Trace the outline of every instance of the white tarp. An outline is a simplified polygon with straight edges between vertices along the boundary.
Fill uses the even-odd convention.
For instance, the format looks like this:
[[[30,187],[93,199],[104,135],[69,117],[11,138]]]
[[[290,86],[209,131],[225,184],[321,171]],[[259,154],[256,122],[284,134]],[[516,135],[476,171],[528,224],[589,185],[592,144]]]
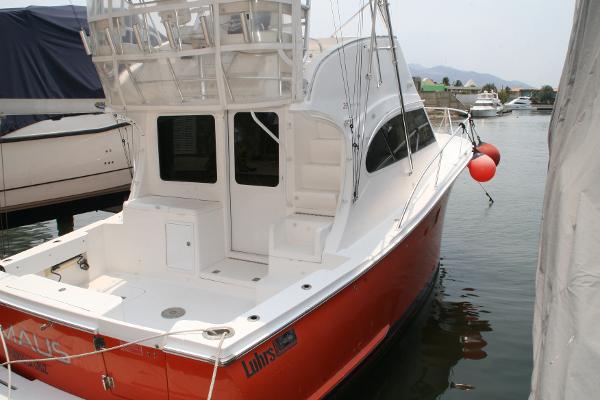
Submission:
[[[534,366],[530,400],[575,399],[600,399],[600,0],[577,0],[573,30],[549,133],[550,161],[546,188],[536,286],[536,298],[533,333],[534,347]]]

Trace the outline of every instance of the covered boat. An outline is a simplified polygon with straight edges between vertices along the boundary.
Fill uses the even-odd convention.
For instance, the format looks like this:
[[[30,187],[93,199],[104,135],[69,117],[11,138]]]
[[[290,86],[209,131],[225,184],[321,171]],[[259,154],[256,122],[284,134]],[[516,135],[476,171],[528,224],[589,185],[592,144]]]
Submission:
[[[6,55],[0,64],[0,176],[0,199],[1,227],[15,226],[52,218],[67,209],[73,213],[120,204],[127,196],[131,180],[131,166],[129,154],[132,150],[132,130],[129,124],[103,112],[105,96],[96,70],[82,43],[80,32],[87,30],[86,7],[63,6],[59,7],[33,7],[0,10],[0,54]]]
[[[600,61],[596,55],[600,49],[600,3],[589,0],[577,0],[572,33],[549,130],[549,161],[541,229],[539,258],[537,270],[533,333],[533,368],[530,400],[577,399],[591,399],[599,397],[600,385],[597,375],[600,358],[597,311],[600,307],[600,246],[600,193],[598,189],[600,136],[597,131],[600,121],[600,78],[595,72],[600,66]]]
[[[113,112],[133,124],[140,141],[130,199],[119,214],[3,260],[0,275],[0,321],[7,352],[15,387],[42,387],[43,393],[85,398],[170,399],[220,398],[225,399],[317,399],[327,394],[386,339],[392,336],[420,305],[437,272],[444,213],[452,184],[472,157],[472,148],[455,114],[443,109],[435,133],[392,33],[387,4],[371,1],[368,21],[382,20],[390,34],[376,37],[374,26],[365,38],[308,41],[310,7],[299,0],[107,2],[89,1],[90,47]],[[6,369],[0,378],[7,381]]]

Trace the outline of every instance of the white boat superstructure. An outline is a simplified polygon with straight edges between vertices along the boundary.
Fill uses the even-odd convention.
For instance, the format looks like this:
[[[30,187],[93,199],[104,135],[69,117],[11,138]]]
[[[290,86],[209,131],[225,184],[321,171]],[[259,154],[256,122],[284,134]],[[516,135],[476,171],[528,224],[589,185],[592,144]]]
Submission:
[[[502,103],[499,99],[497,93],[493,91],[489,92],[485,91],[479,94],[475,103],[470,110],[472,117],[493,117],[498,115],[502,113],[503,109]]]
[[[526,96],[521,96],[505,104],[506,109],[517,110],[531,110],[533,109],[532,105],[531,98]]]
[[[106,368],[83,359],[78,365],[49,364],[49,368],[93,382],[104,368],[103,389],[127,398],[147,398],[163,392],[179,398],[193,398],[210,383],[213,362],[221,366],[215,388],[222,398],[264,398],[266,387],[271,398],[318,398],[326,394],[410,314],[437,272],[443,217],[451,185],[472,157],[472,147],[458,124],[462,119],[446,109],[435,133],[392,33],[357,39],[339,39],[335,46],[311,45],[306,37],[309,7],[296,0],[238,2],[222,1],[166,1],[117,3],[92,0],[88,3],[94,59],[114,111],[132,124],[139,139],[131,196],[119,214],[2,261],[0,303],[5,305],[3,327],[21,321],[31,329],[38,323],[28,312],[56,322],[45,334],[61,330],[60,350],[71,355],[94,344],[96,348],[145,338],[137,369],[128,366],[129,351],[105,353]],[[69,386],[62,388],[81,397],[97,397],[98,385]],[[386,4],[371,2],[373,22],[379,6],[386,22],[391,20]],[[359,326],[362,314],[374,316],[373,323]],[[57,380],[32,372],[33,376],[58,386]],[[73,346],[81,334],[87,346]],[[315,353],[320,361],[305,369]],[[148,372],[158,377],[149,382]]]

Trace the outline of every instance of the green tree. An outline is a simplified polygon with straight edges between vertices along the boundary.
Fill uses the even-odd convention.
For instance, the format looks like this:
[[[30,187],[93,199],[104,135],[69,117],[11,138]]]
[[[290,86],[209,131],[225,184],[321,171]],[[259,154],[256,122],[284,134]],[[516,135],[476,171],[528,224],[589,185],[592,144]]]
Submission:
[[[490,92],[492,91],[497,92],[497,88],[496,88],[495,84],[491,83],[487,83],[482,87],[482,91],[486,91]]]
[[[453,85],[453,86],[458,87],[462,87],[463,85],[462,81],[460,80],[456,80]]]
[[[505,103],[508,101],[510,94],[510,88],[503,88],[498,92],[498,96],[499,100],[503,103]]]
[[[448,86],[450,85],[450,81],[448,77],[443,77],[442,82],[443,85]]]
[[[421,91],[422,83],[422,78],[419,76],[413,76],[413,82],[417,91],[419,92]]]
[[[541,87],[541,89],[536,93],[536,97],[539,102],[539,103],[546,104],[553,104],[555,100],[555,93],[553,88],[549,85],[545,85]]]

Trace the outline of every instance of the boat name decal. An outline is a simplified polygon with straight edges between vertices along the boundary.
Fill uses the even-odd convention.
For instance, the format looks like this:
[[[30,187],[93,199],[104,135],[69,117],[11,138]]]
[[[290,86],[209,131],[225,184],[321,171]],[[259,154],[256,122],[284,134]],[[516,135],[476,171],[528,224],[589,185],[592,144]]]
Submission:
[[[250,378],[265,368],[297,343],[297,338],[293,329],[290,329],[283,334],[276,338],[266,350],[261,352],[254,352],[250,358],[241,362],[246,378]]]
[[[69,354],[62,350],[59,342],[51,340],[47,338],[40,338],[34,333],[22,329],[18,330],[14,326],[10,326],[8,329],[3,331],[3,335],[7,341],[12,342],[17,345],[31,349],[35,353],[40,355],[45,358],[56,357],[67,357]],[[58,361],[64,364],[71,364],[71,359],[59,359]]]

